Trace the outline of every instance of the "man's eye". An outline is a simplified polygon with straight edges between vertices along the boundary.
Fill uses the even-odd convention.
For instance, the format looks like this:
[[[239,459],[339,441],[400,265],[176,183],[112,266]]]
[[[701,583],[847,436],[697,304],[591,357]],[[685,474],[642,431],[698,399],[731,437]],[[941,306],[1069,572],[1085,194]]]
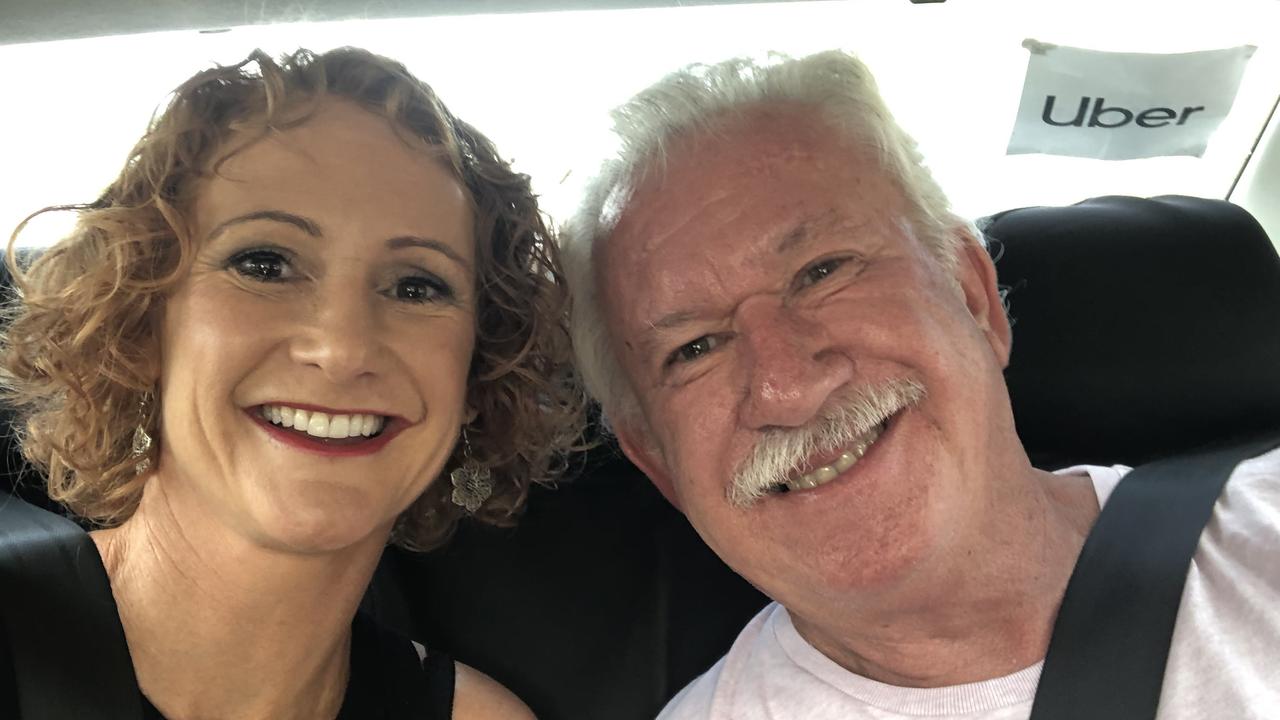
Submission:
[[[815,263],[807,267],[802,271],[798,280],[798,284],[802,287],[816,284],[831,275],[842,265],[847,262],[847,258],[834,258]]]
[[[451,288],[444,282],[435,278],[419,276],[413,276],[400,279],[392,290],[395,299],[413,303],[428,303],[452,299],[454,295]]]
[[[243,277],[263,282],[278,282],[288,279],[292,274],[292,269],[287,258],[280,252],[269,250],[251,250],[234,255],[227,264],[230,268]]]
[[[676,349],[669,357],[667,363],[669,365],[693,361],[709,353],[720,345],[720,340],[712,336],[708,335],[699,338]]]

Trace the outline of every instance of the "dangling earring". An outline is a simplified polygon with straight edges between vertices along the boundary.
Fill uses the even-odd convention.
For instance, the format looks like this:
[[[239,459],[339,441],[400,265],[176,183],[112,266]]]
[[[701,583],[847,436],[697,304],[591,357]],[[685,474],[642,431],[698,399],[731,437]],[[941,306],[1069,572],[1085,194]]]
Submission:
[[[148,453],[152,444],[152,439],[145,426],[148,420],[152,396],[149,391],[142,394],[139,403],[139,418],[133,434],[132,443],[132,455],[136,462],[135,467],[136,473],[140,475],[146,472],[150,466],[150,460]]]
[[[450,479],[453,486],[451,501],[456,505],[465,508],[468,513],[474,514],[491,495],[493,487],[491,470],[481,465],[472,455],[472,451],[465,425],[462,429],[463,451],[462,464],[450,472]]]

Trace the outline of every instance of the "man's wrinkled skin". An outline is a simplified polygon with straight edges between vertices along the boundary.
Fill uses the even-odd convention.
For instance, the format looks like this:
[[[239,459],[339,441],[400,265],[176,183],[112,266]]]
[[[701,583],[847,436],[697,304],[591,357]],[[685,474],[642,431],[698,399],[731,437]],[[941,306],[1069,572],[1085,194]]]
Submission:
[[[1088,478],[1055,476],[1032,468],[1017,438],[1002,373],[1011,352],[1010,329],[996,288],[994,267],[984,248],[971,236],[955,236],[954,264],[943,262],[907,221],[907,200],[877,165],[873,151],[846,139],[804,107],[752,109],[714,133],[677,137],[640,183],[613,232],[597,251],[596,278],[613,346],[640,404],[636,420],[615,427],[624,450],[683,512],[710,546],[734,569],[789,610],[800,633],[821,652],[855,673],[890,684],[924,687],[958,684],[1008,674],[1042,659],[1065,584],[1098,507]],[[772,494],[744,509],[727,498],[734,473],[766,432],[806,426],[852,392],[896,380],[915,381],[927,394],[889,419],[886,431],[858,463],[828,484],[804,491]],[[829,464],[831,457],[813,457],[807,467]]]

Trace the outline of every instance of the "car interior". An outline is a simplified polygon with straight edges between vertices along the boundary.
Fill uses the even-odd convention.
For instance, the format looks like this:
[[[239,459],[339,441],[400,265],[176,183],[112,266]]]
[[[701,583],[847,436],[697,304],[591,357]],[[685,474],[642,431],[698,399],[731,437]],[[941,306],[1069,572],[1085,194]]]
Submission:
[[[1003,212],[983,220],[1014,324],[1014,350],[1007,377],[1019,432],[1035,465],[1053,469],[1082,463],[1138,465],[1194,448],[1280,433],[1280,337],[1263,329],[1280,313],[1280,261],[1267,234],[1248,213],[1227,202],[1182,196],[1140,198],[1109,196],[1064,207],[1030,207]],[[507,530],[465,524],[446,547],[424,555],[389,548],[364,607],[385,623],[488,672],[522,697],[541,718],[647,718],[717,659],[767,599],[716,558],[682,517],[615,448],[605,443],[578,459],[574,476],[553,489],[537,487],[518,526]],[[35,504],[47,504],[9,437],[5,438],[5,486]]]
[[[989,245],[1013,328],[1013,353],[1006,375],[1020,436],[1037,468],[1054,469],[1083,463],[1138,465],[1198,448],[1280,433],[1280,257],[1280,117],[1280,25],[1259,27],[1261,18],[1280,18],[1274,4],[1238,2],[1220,6],[1259,48],[1243,87],[1249,91],[1224,129],[1231,152],[1212,146],[1203,158],[1159,158],[1144,170],[1092,160],[1005,163],[998,184],[1018,190],[975,199],[967,189],[956,206],[971,210]],[[601,443],[572,460],[570,474],[552,487],[535,487],[517,527],[500,529],[464,523],[447,546],[423,555],[388,548],[363,606],[383,623],[483,670],[515,692],[542,718],[652,719],[672,696],[721,657],[742,627],[769,600],[720,561],[685,520],[597,428]],[[59,43],[64,54],[101,36],[188,37],[199,31],[248,28],[255,43],[279,30],[278,48],[300,44],[309,22],[340,36],[342,22],[361,23],[355,45],[376,34],[378,23],[521,17],[521,12],[591,14],[604,23],[608,13],[661,12],[664,23],[699,15],[721,24],[739,22],[727,12],[767,13],[880,12],[858,2],[799,3],[483,2],[313,3],[302,25],[284,14],[247,18],[235,3],[163,4],[163,12],[142,13],[143,3],[112,0],[81,14],[71,2],[8,1],[0,10],[0,58],[14,60]],[[6,432],[1,488],[44,508],[54,509]],[[17,137],[30,129],[0,122],[0,156],[19,156],[17,145],[51,147],[57,136]],[[10,227],[42,203],[25,202],[30,194],[1,191],[0,219]],[[903,3],[893,11],[924,25],[960,3]],[[545,189],[555,220],[562,220],[576,184]],[[959,150],[941,151],[943,188],[969,159]],[[944,131],[922,133],[924,151],[965,141]],[[1216,47],[1227,35],[1179,39],[1177,47]],[[86,188],[109,178],[110,161],[93,168]],[[1194,26],[1194,12],[1177,10],[1170,26]],[[885,82],[891,106],[911,88]],[[1061,3],[1036,2],[1047,18],[1066,11]],[[151,108],[142,109],[119,134],[127,139]],[[77,167],[74,152],[62,149],[58,161],[63,170]],[[109,160],[121,158],[129,142],[118,139]],[[42,227],[35,234],[54,242],[58,227]],[[1105,36],[1109,48],[1128,49],[1114,34]],[[3,174],[21,175],[28,166],[8,164]],[[1034,188],[1041,180],[1047,189],[1037,201]],[[415,68],[434,83],[430,66]],[[235,52],[206,60],[231,62]],[[918,62],[946,61],[924,53]],[[1104,12],[1087,2],[1078,11]],[[1044,179],[1066,172],[1070,181]],[[55,195],[42,204],[74,199]],[[3,291],[13,293],[6,270]]]

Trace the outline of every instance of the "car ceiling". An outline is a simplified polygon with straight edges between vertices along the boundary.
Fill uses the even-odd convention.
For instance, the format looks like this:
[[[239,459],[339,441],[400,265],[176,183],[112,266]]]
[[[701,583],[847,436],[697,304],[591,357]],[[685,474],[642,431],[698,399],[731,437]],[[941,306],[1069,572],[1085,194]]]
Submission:
[[[304,21],[327,21],[447,15],[734,4],[742,4],[764,0],[306,0],[95,0],[0,0],[0,45],[54,40],[175,30],[212,30],[249,25]]]

